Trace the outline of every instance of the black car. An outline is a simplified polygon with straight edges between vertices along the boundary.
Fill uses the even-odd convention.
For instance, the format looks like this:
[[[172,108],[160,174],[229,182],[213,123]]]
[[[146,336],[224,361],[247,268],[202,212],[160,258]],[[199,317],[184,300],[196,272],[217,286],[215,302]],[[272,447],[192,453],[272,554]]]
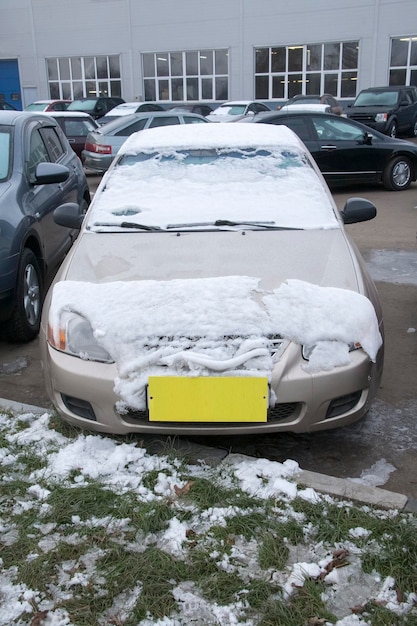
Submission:
[[[29,341],[38,335],[43,298],[46,286],[73,243],[78,231],[56,225],[53,218],[54,209],[65,203],[77,203],[81,215],[86,210],[91,200],[87,182],[81,162],[71,148],[64,134],[53,118],[44,114],[13,111],[0,111],[0,318],[2,333],[7,340],[18,342]]]
[[[329,185],[343,185],[347,183],[382,183],[386,189],[396,191],[407,189],[416,178],[417,172],[417,145],[404,140],[392,138],[356,122],[337,115],[294,110],[290,112],[280,112],[262,113],[249,119],[252,123],[261,123],[286,125],[298,135],[313,156]]]
[[[84,150],[86,138],[89,132],[92,132],[99,127],[98,122],[88,114],[76,111],[54,111],[49,113],[58,123],[63,131],[75,153],[81,158],[82,151]]]
[[[417,86],[388,86],[370,88],[362,90],[351,105],[348,104],[347,117],[366,125],[385,134],[395,137],[399,134],[405,134],[413,137],[417,137]]]
[[[68,105],[67,110],[70,111],[80,111],[88,114],[95,119],[99,119],[116,106],[125,102],[122,98],[114,96],[110,97],[104,96],[98,97],[88,97],[74,100]]]

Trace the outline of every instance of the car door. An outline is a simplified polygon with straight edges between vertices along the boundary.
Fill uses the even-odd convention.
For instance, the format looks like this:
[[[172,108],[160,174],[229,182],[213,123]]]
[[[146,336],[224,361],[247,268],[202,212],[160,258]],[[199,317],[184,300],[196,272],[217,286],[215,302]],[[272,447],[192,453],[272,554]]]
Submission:
[[[53,127],[36,124],[31,129],[27,148],[28,152],[26,162],[26,190],[22,198],[23,211],[29,216],[34,229],[38,231],[40,239],[43,243],[43,252],[46,265],[51,267],[57,264],[62,258],[71,245],[75,231],[56,225],[53,218],[53,210],[63,202],[77,202],[77,184],[75,175],[71,168],[71,158],[78,158],[72,153],[70,158],[67,158],[65,148],[61,143],[58,135]],[[65,165],[70,168],[70,176],[64,183],[35,184],[35,175],[37,166],[43,162],[53,162]]]
[[[408,131],[413,125],[414,118],[415,114],[415,107],[411,93],[406,89],[400,91],[399,98],[399,104],[397,113],[398,129],[400,131]]]
[[[318,114],[310,117],[317,139],[317,148],[311,152],[323,174],[330,183],[336,183],[353,181],[358,182],[373,182],[377,180],[377,175],[382,171],[386,154],[382,144],[373,138],[370,130],[365,133],[364,129],[359,125],[338,116]]]
[[[306,116],[297,114],[295,115],[280,114],[275,117],[269,117],[265,119],[259,116],[259,118],[255,118],[255,121],[263,123],[263,122],[276,125],[284,125],[291,129],[303,142],[312,154],[316,152],[318,148],[318,146],[315,132],[310,121]]]

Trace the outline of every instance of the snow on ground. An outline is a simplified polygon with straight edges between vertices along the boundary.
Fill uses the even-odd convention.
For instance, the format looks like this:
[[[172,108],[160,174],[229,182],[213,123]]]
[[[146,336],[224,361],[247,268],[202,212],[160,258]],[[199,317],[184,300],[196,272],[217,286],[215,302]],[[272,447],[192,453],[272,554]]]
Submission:
[[[172,499],[178,489],[187,489],[187,484],[181,476],[179,462],[160,455],[152,455],[137,444],[99,435],[81,434],[70,439],[50,428],[51,416],[47,413],[41,415],[25,414],[18,417],[0,413],[0,432],[3,442],[0,452],[0,466],[3,471],[3,484],[16,477],[22,464],[13,451],[18,446],[26,446],[45,461],[43,469],[35,469],[24,479],[31,483],[26,494],[13,504],[15,516],[39,504],[39,519],[34,525],[40,532],[39,550],[48,553],[59,540],[55,523],[42,524],[42,512],[47,510],[50,491],[63,482],[74,480],[77,488],[92,480],[119,494],[134,493],[138,502],[149,503]],[[362,617],[351,613],[351,607],[375,599],[399,616],[408,613],[417,600],[416,594],[409,594],[399,600],[396,594],[394,580],[389,577],[383,578],[376,572],[365,574],[361,567],[361,551],[355,540],[368,537],[372,531],[359,527],[350,530],[351,542],[344,542],[350,553],[348,566],[338,569],[329,567],[332,558],[323,543],[308,542],[291,547],[288,565],[281,571],[271,571],[271,577],[282,589],[284,598],[289,599],[306,578],[324,578],[327,588],[325,598],[329,610],[338,616],[337,626],[365,626],[369,623]],[[72,598],[76,586],[100,585],[100,579],[95,570],[100,553],[96,551],[83,555],[87,571],[74,573],[72,560],[61,564],[61,583],[54,588],[54,601],[48,600],[38,591],[15,581],[18,566],[0,570],[0,626],[39,624],[46,626],[73,626],[68,613],[55,605],[62,598]],[[311,503],[332,502],[330,498],[297,485],[298,463],[290,460],[280,463],[264,459],[239,457],[234,461],[228,461],[226,474],[221,477],[228,482],[235,481],[242,491],[259,499],[276,498],[290,503],[296,497]],[[245,618],[245,600],[222,606],[204,599],[193,581],[178,583],[172,590],[178,609],[178,617],[142,620],[137,626],[179,626],[193,623],[255,626],[256,620]],[[230,556],[225,553],[217,565],[226,571],[236,571],[249,581],[258,571],[256,541],[237,537]],[[173,515],[165,530],[149,539],[156,542],[159,548],[179,559],[186,559],[187,526]],[[193,526],[201,531],[214,523],[220,525],[240,513],[237,507],[213,507],[199,512],[193,508]],[[76,546],[78,534],[83,525],[89,524],[94,528],[116,529],[122,534],[129,525],[130,519],[90,519],[83,522],[78,515],[72,515],[73,539]],[[142,589],[138,580],[136,587],[128,590],[113,600],[118,614],[118,624],[123,624]],[[12,547],[17,539],[17,531],[4,511],[0,515],[1,542]],[[188,469],[211,480],[213,470],[203,463]],[[19,616],[31,614],[35,605],[39,615],[46,611],[41,621],[25,621]],[[157,476],[154,487],[146,486],[144,478],[153,471]],[[374,469],[374,474],[386,473],[387,465],[381,462]],[[145,550],[147,538],[142,537],[139,545],[130,547],[137,551]],[[111,611],[106,612],[99,624],[117,623],[110,620]],[[313,529],[305,528],[306,538]]]

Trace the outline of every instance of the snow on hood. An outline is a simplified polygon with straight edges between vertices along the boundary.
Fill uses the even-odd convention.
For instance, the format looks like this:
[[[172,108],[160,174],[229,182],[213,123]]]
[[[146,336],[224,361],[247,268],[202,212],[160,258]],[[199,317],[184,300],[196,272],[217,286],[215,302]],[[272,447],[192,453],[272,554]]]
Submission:
[[[50,323],[57,334],[62,311],[76,312],[90,322],[97,342],[105,348],[116,362],[118,373],[114,391],[123,399],[119,409],[125,405],[139,409],[145,409],[145,388],[149,375],[202,375],[271,376],[273,365],[269,349],[270,337],[278,335],[301,344],[316,345],[317,357],[309,359],[312,369],[328,369],[349,363],[349,344],[360,343],[373,361],[382,342],[374,309],[368,298],[349,290],[319,286],[296,280],[289,280],[273,291],[259,293],[259,278],[243,276],[223,277],[165,281],[133,281],[96,284],[74,281],[59,282],[54,285],[50,313]]]

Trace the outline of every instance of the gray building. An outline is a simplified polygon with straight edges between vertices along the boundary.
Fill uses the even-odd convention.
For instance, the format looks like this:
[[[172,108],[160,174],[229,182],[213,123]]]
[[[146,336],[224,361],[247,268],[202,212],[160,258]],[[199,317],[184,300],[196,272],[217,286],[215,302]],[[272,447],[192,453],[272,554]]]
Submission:
[[[278,103],[298,93],[328,92],[343,100],[352,99],[360,89],[370,86],[393,84],[417,84],[417,0],[291,0],[145,0],[0,0],[0,101],[7,101],[19,109],[40,98],[74,98],[99,94],[122,96],[126,101],[154,100],[164,102],[191,100],[212,102],[244,98]]]

